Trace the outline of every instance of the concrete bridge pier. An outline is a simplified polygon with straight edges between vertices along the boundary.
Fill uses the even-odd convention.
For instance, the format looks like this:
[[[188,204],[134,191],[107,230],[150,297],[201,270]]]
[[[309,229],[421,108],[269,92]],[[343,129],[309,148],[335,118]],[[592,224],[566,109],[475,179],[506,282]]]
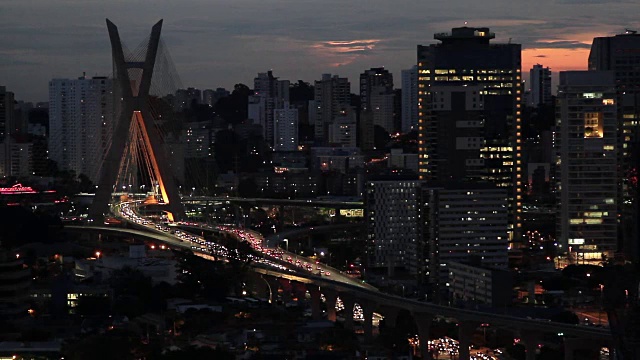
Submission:
[[[263,275],[253,272],[248,272],[246,280],[247,290],[251,293],[260,298],[270,299],[272,297],[271,290],[271,286],[268,282]]]
[[[292,295],[291,297],[292,290],[292,286],[291,282],[287,279],[279,278],[278,281],[279,279],[280,286],[283,291],[282,292],[282,300],[285,304],[291,302],[292,300]]]
[[[536,352],[538,348],[538,341],[541,337],[541,335],[535,332],[527,331],[523,331],[521,336],[524,343],[526,354],[526,360],[536,360]]]
[[[338,295],[334,290],[326,289],[323,292],[325,296],[326,302],[325,301],[327,316],[327,320],[334,322],[336,322],[337,318],[336,309],[336,303]]]
[[[303,303],[306,299],[306,287],[304,283],[299,282],[295,281],[291,281],[292,291],[294,297],[297,298],[298,304],[303,304]]]
[[[308,284],[306,289],[310,292],[311,300],[312,320],[322,320],[322,312],[320,307],[321,303],[321,295],[320,288],[314,285]]]
[[[471,339],[475,331],[479,324],[475,322],[466,321],[464,322],[460,322],[458,332],[459,330],[459,360],[470,360],[470,353]]]
[[[249,226],[251,211],[252,207],[249,205],[245,205],[241,206],[241,212],[239,222],[240,223],[242,227],[246,228],[250,227]]]
[[[364,337],[366,342],[373,342],[373,313],[377,306],[377,304],[371,301],[362,300],[364,301],[358,301],[363,311],[364,325],[363,323]]]
[[[399,313],[399,309],[394,307],[384,306],[380,309],[381,314],[384,316],[384,322],[385,326],[392,328],[396,328],[397,318]]]
[[[346,329],[353,330],[354,328],[354,322],[353,318],[354,312],[353,313],[355,302],[355,298],[352,297],[343,293],[339,295],[342,301],[344,306],[343,314],[344,320],[344,326]]]
[[[423,359],[429,359],[429,348],[428,343],[430,336],[430,329],[432,322],[433,318],[433,314],[429,313],[421,313],[414,313],[412,314],[418,330],[418,334],[420,345],[420,352]]]

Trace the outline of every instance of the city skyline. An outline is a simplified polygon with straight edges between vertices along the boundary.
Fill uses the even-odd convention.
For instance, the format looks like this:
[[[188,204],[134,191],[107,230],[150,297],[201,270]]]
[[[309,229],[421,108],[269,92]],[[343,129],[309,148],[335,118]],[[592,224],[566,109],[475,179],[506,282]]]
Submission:
[[[632,2],[597,0],[546,0],[533,3],[515,4],[506,0],[478,4],[464,0],[457,0],[442,4],[429,4],[407,0],[400,4],[382,0],[347,3],[330,0],[321,2],[280,0],[267,2],[248,1],[236,2],[195,0],[179,4],[143,1],[133,3],[120,1],[106,3],[66,1],[52,3],[39,0],[4,3],[0,18],[3,30],[0,36],[0,82],[16,93],[16,98],[31,101],[46,101],[47,82],[53,78],[73,78],[83,75],[110,75],[111,69],[107,31],[103,20],[107,17],[122,25],[124,41],[132,48],[136,48],[142,30],[161,18],[165,20],[164,40],[170,49],[183,85],[201,88],[232,87],[237,83],[250,84],[256,73],[272,69],[277,77],[294,81],[300,79],[311,83],[326,72],[354,79],[365,68],[384,66],[399,78],[400,70],[409,68],[416,63],[415,54],[416,46],[434,43],[433,34],[461,26],[488,27],[496,34],[496,42],[510,42],[523,44],[522,65],[524,76],[536,62],[552,68],[555,87],[558,71],[586,69],[589,49],[594,37],[611,35],[640,27]]]

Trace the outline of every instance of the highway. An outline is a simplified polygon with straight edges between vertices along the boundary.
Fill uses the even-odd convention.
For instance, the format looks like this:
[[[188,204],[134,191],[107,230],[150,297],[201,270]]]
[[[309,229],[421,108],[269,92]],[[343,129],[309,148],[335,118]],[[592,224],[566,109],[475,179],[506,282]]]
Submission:
[[[223,232],[231,235],[239,241],[247,241],[254,250],[262,256],[252,258],[253,262],[280,271],[310,273],[320,274],[324,277],[330,277],[333,281],[370,289],[376,289],[370,285],[341,273],[336,269],[317,263],[310,259],[296,255],[279,248],[264,246],[265,240],[261,234],[255,231],[243,229],[227,225],[212,226],[205,224],[179,222],[177,224],[196,230],[198,234],[202,231],[212,231]],[[234,253],[219,244],[208,241],[201,236],[171,229],[163,225],[154,223],[147,219],[140,217],[134,209],[139,202],[133,201],[118,204],[112,207],[112,211],[120,218],[135,227],[147,230],[159,236],[158,240],[189,249],[199,253],[221,257],[237,257],[241,254]],[[168,242],[162,239],[170,239]]]
[[[250,206],[268,205],[299,206],[343,208],[363,208],[363,201],[349,201],[329,200],[307,199],[280,199],[258,198],[219,197],[197,196],[182,196],[183,203],[202,202],[225,202],[252,205]]]
[[[251,262],[255,272],[276,277],[308,284],[312,284],[342,293],[349,293],[357,299],[365,299],[380,306],[384,306],[405,309],[412,313],[422,313],[455,318],[461,321],[470,321],[523,330],[554,333],[585,338],[603,339],[611,337],[611,332],[607,329],[589,326],[566,324],[541,320],[529,319],[463,309],[434,304],[383,293],[370,286],[338,273],[327,276],[318,276],[312,271],[304,271],[304,266],[295,266],[290,263],[285,267],[280,259],[262,259],[258,258]],[[67,226],[67,228],[81,230],[89,230],[125,233],[164,242],[172,246],[183,248],[188,248],[201,255],[227,257],[236,255],[218,244],[213,245],[202,238],[194,235],[176,235],[159,225],[137,216],[129,207],[132,203],[123,203],[115,207],[116,214],[141,229],[137,230],[108,227]],[[233,228],[218,228],[219,231],[225,231],[241,238],[253,239],[256,244],[264,244],[264,239],[259,239],[256,232]],[[286,256],[283,250],[264,247],[259,252],[269,255],[269,251],[273,254]],[[192,240],[185,241],[185,237]]]
[[[276,247],[285,239],[293,239],[308,235],[310,233],[324,233],[336,231],[356,229],[365,227],[362,223],[348,223],[346,224],[338,224],[315,226],[303,228],[295,228],[286,230],[267,237],[267,246],[272,247]]]

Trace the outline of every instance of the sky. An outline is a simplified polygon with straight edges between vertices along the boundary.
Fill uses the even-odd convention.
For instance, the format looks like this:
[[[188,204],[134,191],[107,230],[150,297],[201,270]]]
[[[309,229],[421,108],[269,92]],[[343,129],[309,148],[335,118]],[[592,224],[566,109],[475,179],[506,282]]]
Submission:
[[[640,30],[640,2],[636,0],[375,0],[21,0],[0,0],[0,85],[15,93],[17,99],[28,101],[48,101],[48,80],[55,78],[78,78],[84,71],[88,76],[111,75],[111,52],[105,21],[107,17],[119,27],[121,37],[131,50],[149,34],[152,24],[164,18],[162,36],[168,47],[183,85],[202,89],[222,87],[232,89],[234,84],[243,83],[252,87],[255,74],[272,70],[278,78],[313,82],[326,72],[348,77],[355,92],[359,73],[368,68],[384,66],[394,74],[396,87],[400,87],[400,70],[409,68],[416,63],[416,45],[434,44],[433,34],[461,26],[488,27],[497,34],[494,42],[522,43],[522,65],[525,76],[535,63],[550,67],[553,72],[586,69],[589,50],[593,37],[613,35],[624,32],[626,28]]]

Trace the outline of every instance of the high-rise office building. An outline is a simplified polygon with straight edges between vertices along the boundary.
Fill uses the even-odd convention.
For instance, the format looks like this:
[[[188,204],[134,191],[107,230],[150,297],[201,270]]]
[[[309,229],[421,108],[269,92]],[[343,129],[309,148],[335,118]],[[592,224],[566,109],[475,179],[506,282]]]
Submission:
[[[373,125],[381,127],[388,133],[393,133],[395,129],[394,122],[394,100],[395,94],[392,92],[387,92],[386,88],[379,86],[373,86],[370,90],[370,110],[373,116]]]
[[[499,269],[507,269],[508,261],[508,234],[507,189],[498,188],[491,184],[450,182],[442,186],[428,186],[423,187],[422,204],[424,225],[425,261],[426,268],[425,273],[429,275],[429,282],[442,289],[449,278],[448,263],[453,262],[468,262],[472,257],[484,267]]]
[[[569,251],[572,260],[601,262],[604,255],[610,258],[617,249],[617,203],[618,199],[617,158],[617,113],[614,71],[568,71],[560,73],[560,84],[558,88],[556,126],[556,161],[558,188],[558,195],[557,239],[563,251]]]
[[[285,102],[282,109],[274,109],[274,151],[296,151],[298,147],[298,109],[291,107],[288,102]]]
[[[10,129],[13,129],[15,111],[14,113],[14,106],[15,100],[13,92],[7,91],[5,86],[0,86],[0,141],[4,141],[4,139],[12,133]]]
[[[368,268],[387,268],[391,274],[397,268],[402,268],[409,274],[416,277],[420,277],[422,272],[422,235],[420,225],[420,181],[416,180],[394,178],[370,181],[366,185],[366,216],[368,235],[367,242]]]
[[[640,217],[640,192],[635,189],[636,185],[635,181],[640,165],[640,55],[640,34],[634,31],[626,31],[625,33],[609,37],[600,37],[594,38],[590,52],[588,65],[590,70],[613,71],[617,87],[618,129],[619,127],[618,150],[619,162],[618,166],[621,182],[620,197],[618,201],[618,210],[621,215],[621,233],[623,241],[619,250],[629,258],[635,261],[640,261],[640,244],[638,240]]]
[[[404,134],[417,129],[418,117],[418,69],[416,65],[410,69],[402,70],[402,103],[401,112],[402,120],[401,129]]]
[[[463,28],[453,28],[451,33],[438,33],[433,36],[441,43],[426,46],[418,45],[418,136],[420,178],[430,182],[444,182],[469,178],[486,181],[508,190],[510,221],[510,236],[517,234],[521,224],[523,173],[521,145],[521,105],[522,101],[521,48],[519,44],[493,44],[489,41],[496,36],[486,28]]]
[[[370,109],[372,105],[371,103],[372,97],[375,93],[393,94],[393,75],[383,67],[378,68],[372,68],[363,72],[360,76],[360,97],[362,109]]]
[[[65,170],[73,170],[77,175],[84,174],[93,182],[97,182],[105,151],[111,142],[113,111],[113,81],[105,77],[96,77],[90,78],[83,76],[77,79],[54,79],[49,82],[49,117],[50,127],[49,158],[57,162],[60,169]]]
[[[552,100],[551,93],[551,70],[548,66],[546,68],[539,64],[535,64],[530,71],[530,97],[529,106],[537,107],[541,105],[550,105]]]
[[[264,138],[267,143],[274,146],[274,110],[283,108],[285,102],[289,102],[289,88],[290,84],[289,80],[280,80],[274,76],[271,70],[265,73],[259,73],[254,80],[254,102],[263,102],[264,106],[259,110],[262,111],[261,118],[264,118],[263,122],[253,119],[255,123],[263,124]],[[257,101],[255,98],[259,98]]]
[[[351,101],[350,92],[350,84],[347,78],[342,78],[337,75],[323,74],[321,80],[315,81],[314,88],[314,101],[315,111],[313,111],[313,122],[315,129],[315,134],[316,142],[323,144],[327,143],[328,128],[342,108],[350,106]]]
[[[354,109],[350,107],[346,107],[341,110],[339,115],[335,117],[333,123],[329,125],[328,141],[330,146],[344,147],[353,148],[357,146],[357,129],[356,114]]]
[[[14,127],[14,119],[15,115],[14,106],[15,101],[13,92],[7,91],[6,86],[0,86],[0,146],[3,147],[2,156],[0,159],[0,175],[5,176],[10,175],[10,141],[12,130]]]
[[[386,131],[390,133],[394,131],[394,102],[393,75],[387,70],[382,67],[378,68],[372,68],[360,74],[360,93],[361,109],[364,111],[371,111],[373,115],[373,125],[382,127]]]
[[[210,123],[204,122],[185,123],[185,148],[184,150],[185,158],[207,158],[212,156],[212,131]]]

